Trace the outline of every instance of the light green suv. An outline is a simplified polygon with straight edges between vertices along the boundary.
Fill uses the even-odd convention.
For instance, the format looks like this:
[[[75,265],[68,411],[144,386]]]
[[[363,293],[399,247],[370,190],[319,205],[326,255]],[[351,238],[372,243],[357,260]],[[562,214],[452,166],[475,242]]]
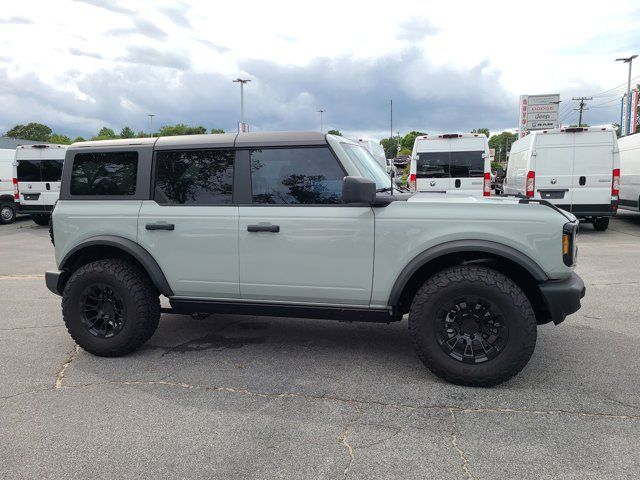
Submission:
[[[341,137],[309,132],[283,132],[185,136],[76,143],[69,147],[64,165],[60,199],[54,211],[52,224],[58,270],[45,273],[48,289],[62,296],[63,317],[72,338],[87,351],[100,356],[119,356],[135,350],[153,335],[162,313],[225,313],[374,322],[398,322],[408,313],[409,334],[421,359],[434,374],[462,385],[485,386],[501,383],[519,372],[531,357],[536,341],[537,324],[558,322],[579,309],[585,285],[573,271],[577,250],[575,217],[544,202],[514,197],[484,198],[427,193],[410,195],[396,189],[382,168],[362,146]],[[171,309],[160,309],[159,295],[168,297]]]

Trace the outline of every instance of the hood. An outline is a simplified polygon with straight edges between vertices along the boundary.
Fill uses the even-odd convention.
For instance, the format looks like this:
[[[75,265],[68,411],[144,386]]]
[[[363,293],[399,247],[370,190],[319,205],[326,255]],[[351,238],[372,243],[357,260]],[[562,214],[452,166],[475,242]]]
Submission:
[[[434,192],[418,192],[408,198],[407,202],[434,203],[461,204],[494,205],[516,205],[520,204],[521,199],[516,197],[504,197],[492,196],[488,197],[480,196],[472,196],[463,194]],[[571,213],[561,209],[561,213],[570,221],[575,221],[576,217]],[[553,208],[546,205],[533,201],[532,200],[531,205],[548,208]]]

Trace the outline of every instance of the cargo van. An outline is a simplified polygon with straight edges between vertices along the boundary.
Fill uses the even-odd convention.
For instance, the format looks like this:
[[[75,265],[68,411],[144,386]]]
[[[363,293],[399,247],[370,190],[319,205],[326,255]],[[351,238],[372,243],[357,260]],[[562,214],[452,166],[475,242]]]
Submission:
[[[617,213],[620,176],[620,166],[618,144],[615,131],[610,127],[576,127],[536,131],[514,142],[511,148],[504,186],[504,194],[517,194],[547,200],[559,207],[572,213],[583,221],[593,224],[595,230],[604,231],[608,226],[610,217]]]
[[[619,146],[620,166],[620,180],[619,207],[623,209],[636,211],[640,211],[640,134],[636,134],[618,139]]]
[[[14,222],[16,217],[16,211],[15,194],[16,190],[14,161],[15,161],[15,149],[0,149],[0,224],[9,224]]]
[[[51,212],[59,196],[63,162],[68,145],[44,144],[36,144],[34,145],[25,145],[17,147],[15,157],[19,198],[18,212],[30,215],[34,222],[40,225],[48,225]]]
[[[455,134],[427,135],[417,137],[414,143],[411,159],[409,182],[410,190],[421,192],[457,193],[476,196],[490,196],[491,190],[490,157],[487,137],[483,134],[453,133]]]
[[[385,170],[387,174],[395,176],[397,170],[392,164],[391,160],[387,159],[383,148],[380,143],[376,141],[371,139],[362,138],[358,138],[354,140],[366,149],[376,160]]]

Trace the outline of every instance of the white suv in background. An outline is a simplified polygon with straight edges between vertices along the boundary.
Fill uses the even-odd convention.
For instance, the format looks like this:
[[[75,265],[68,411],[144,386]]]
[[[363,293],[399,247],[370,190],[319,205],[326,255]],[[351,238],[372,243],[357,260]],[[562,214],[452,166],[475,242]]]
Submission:
[[[48,225],[50,216],[54,206],[59,197],[62,168],[68,145],[46,144],[36,144],[16,147],[15,159],[17,174],[17,184],[19,195],[19,204],[18,209],[19,213],[29,214],[38,225]]]

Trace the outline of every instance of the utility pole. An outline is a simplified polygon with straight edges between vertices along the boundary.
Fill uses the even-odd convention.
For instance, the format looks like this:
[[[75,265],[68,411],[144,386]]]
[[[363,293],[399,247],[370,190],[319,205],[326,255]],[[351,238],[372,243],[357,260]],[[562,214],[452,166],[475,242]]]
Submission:
[[[232,81],[240,84],[240,97],[241,102],[240,109],[240,120],[239,133],[244,132],[245,127],[244,114],[244,101],[243,88],[246,83],[251,82],[251,79],[244,79],[238,78]]]
[[[319,113],[320,113],[320,133],[323,133],[323,115],[326,111],[326,109],[322,109],[322,108],[316,111]]]
[[[157,115],[153,114],[147,114],[150,120],[150,132],[152,135],[153,131],[152,125],[153,117]]]
[[[628,57],[617,58],[616,61],[621,61],[629,64],[628,75],[627,91],[626,98],[627,106],[627,110],[629,109],[630,95],[630,90],[632,71],[632,61],[639,56],[637,55],[633,55]],[[629,125],[625,125],[628,123],[627,117],[630,115],[626,114],[624,120],[623,125],[621,125],[621,135],[626,136],[628,130],[630,130]]]
[[[585,101],[588,100],[592,100],[592,97],[573,97],[572,100],[578,100],[580,101],[578,110],[577,108],[573,110],[579,111],[579,118],[578,126],[579,128],[582,124],[582,118],[583,110],[588,110],[588,108],[585,108]]]
[[[390,103],[390,139],[393,139],[393,101],[391,98]]]

